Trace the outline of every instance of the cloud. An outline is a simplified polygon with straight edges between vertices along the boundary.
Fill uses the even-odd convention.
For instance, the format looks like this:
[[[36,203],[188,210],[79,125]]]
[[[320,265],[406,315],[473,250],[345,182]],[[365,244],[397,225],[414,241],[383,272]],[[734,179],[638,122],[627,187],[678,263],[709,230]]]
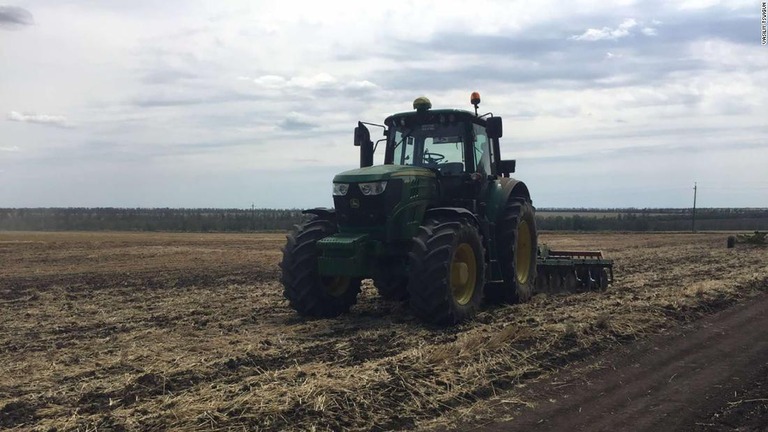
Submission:
[[[4,151],[5,152],[17,152],[21,149],[17,146],[6,147],[0,146],[0,152]]]
[[[31,13],[27,10],[19,7],[11,6],[0,6],[0,28],[10,29],[14,29],[34,24],[34,19]]]
[[[403,66],[396,70],[386,70],[379,72],[379,78],[389,89],[404,90],[418,89],[422,92],[427,91],[464,90],[468,87],[472,87],[472,83],[482,82],[487,85],[492,84],[540,85],[552,88],[559,87],[577,88],[585,86],[608,87],[613,85],[609,83],[604,85],[600,84],[598,80],[611,75],[610,71],[605,71],[596,61],[594,64],[582,65],[568,69],[560,67],[557,63],[511,66],[501,64],[487,65],[481,69],[474,66],[446,66],[440,70],[424,67]]]
[[[292,112],[278,125],[280,129],[287,131],[293,132],[306,131],[318,128],[319,125],[311,121],[304,116],[298,113]]]
[[[338,91],[347,93],[349,95],[363,95],[379,89],[379,86],[367,80],[341,80],[327,73],[321,73],[311,76],[299,76],[287,78],[279,75],[264,75],[253,79],[253,83],[264,89],[277,90],[296,90],[326,92]],[[237,77],[241,80],[246,77]]]
[[[198,78],[196,74],[188,71],[173,69],[160,69],[154,71],[148,72],[141,78],[141,82],[148,84],[174,84],[180,81]]]
[[[580,35],[574,35],[569,38],[575,40],[595,41],[600,40],[614,40],[628,36],[630,34],[630,30],[638,25],[637,21],[631,18],[624,20],[617,28],[613,29],[606,27],[599,29],[590,28]]]
[[[266,75],[253,79],[253,81],[257,86],[273,89],[278,89],[287,86],[288,82],[286,79],[281,76],[273,75]],[[240,79],[245,78],[244,76]]]
[[[70,128],[73,126],[67,122],[66,116],[30,113],[21,113],[16,111],[12,111],[7,114],[7,120],[12,121],[28,123],[32,123],[53,126],[63,128]]]
[[[536,87],[561,90],[577,90],[593,88],[619,88],[629,86],[659,85],[688,75],[695,76],[714,68],[712,61],[723,63],[725,57],[741,63],[721,66],[723,72],[748,69],[765,70],[762,64],[744,57],[752,52],[746,51],[735,57],[732,49],[720,55],[711,52],[701,55],[689,55],[690,51],[704,51],[710,41],[724,41],[737,46],[754,42],[754,35],[749,28],[749,19],[739,14],[708,12],[675,13],[664,15],[664,22],[645,16],[614,19],[622,25],[599,32],[606,37],[619,37],[613,41],[609,39],[588,43],[581,36],[589,33],[579,29],[590,27],[582,21],[568,23],[566,28],[554,30],[536,26],[519,33],[511,32],[492,35],[440,31],[424,41],[395,41],[397,52],[386,55],[398,61],[382,62],[378,70],[370,73],[370,79],[386,90],[443,91],[471,87],[477,85],[515,87],[522,90]],[[607,15],[589,18],[591,22],[615,20]],[[409,56],[398,56],[398,52],[407,52]],[[606,42],[612,46],[606,51]],[[396,63],[397,67],[387,66]]]
[[[155,93],[145,97],[140,97],[133,100],[132,104],[136,106],[144,108],[165,107],[221,104],[233,102],[252,101],[262,100],[263,98],[257,95],[227,91],[222,91],[221,93],[198,96],[183,94],[159,95]]]
[[[644,27],[641,31],[644,35],[649,36],[655,36],[658,34],[656,29],[651,27]]]

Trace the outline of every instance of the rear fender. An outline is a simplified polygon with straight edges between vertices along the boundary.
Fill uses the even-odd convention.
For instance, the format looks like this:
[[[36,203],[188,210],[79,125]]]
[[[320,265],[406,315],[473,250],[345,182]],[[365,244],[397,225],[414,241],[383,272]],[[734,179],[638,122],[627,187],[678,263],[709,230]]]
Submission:
[[[530,193],[524,182],[511,178],[499,178],[488,191],[488,201],[487,213],[488,220],[492,222],[497,221],[502,215],[507,202],[514,197],[526,200],[531,203]]]

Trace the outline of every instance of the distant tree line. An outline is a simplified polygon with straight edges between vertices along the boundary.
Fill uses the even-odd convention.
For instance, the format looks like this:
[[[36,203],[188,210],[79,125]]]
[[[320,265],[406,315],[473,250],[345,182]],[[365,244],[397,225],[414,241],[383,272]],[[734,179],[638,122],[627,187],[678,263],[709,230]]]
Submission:
[[[691,209],[602,209],[598,210],[582,209],[539,209],[536,219],[539,230],[595,231],[691,231],[694,225]],[[695,217],[695,230],[768,230],[768,209],[736,208],[708,208],[697,209]],[[547,212],[556,212],[559,216],[545,216]],[[572,212],[579,214],[561,216],[560,214]]]
[[[309,219],[298,209],[241,209],[105,208],[0,208],[0,230],[31,231],[96,231],[100,230],[123,231],[230,232],[268,231],[284,231]],[[591,231],[690,231],[692,217],[690,209],[537,209],[537,229],[544,230]],[[696,230],[768,230],[768,209],[754,209],[709,208],[696,210]],[[546,212],[558,214],[547,216]]]
[[[0,209],[0,230],[59,231],[73,230],[82,231],[112,230],[117,231],[168,231],[191,232],[232,232],[286,230],[307,219],[298,209],[245,209],[127,208],[26,208],[12,209]]]
[[[656,215],[686,215],[690,217],[694,211],[690,208],[584,208],[572,207],[564,208],[537,207],[537,212],[544,213],[592,213],[597,215],[602,214],[617,214]],[[718,217],[762,217],[768,214],[768,208],[718,208],[711,207],[695,209],[697,218],[701,215],[706,215]]]

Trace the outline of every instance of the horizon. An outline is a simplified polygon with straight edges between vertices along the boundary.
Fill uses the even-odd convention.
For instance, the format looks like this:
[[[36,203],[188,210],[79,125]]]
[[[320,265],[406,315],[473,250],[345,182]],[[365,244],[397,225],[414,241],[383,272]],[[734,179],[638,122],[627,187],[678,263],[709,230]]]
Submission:
[[[0,207],[0,210],[72,210],[76,209],[93,210],[108,210],[112,209],[117,210],[225,210],[252,211],[262,210],[284,211],[301,211],[309,208],[303,207],[282,208],[272,207],[108,207],[85,207],[81,206],[63,207],[44,207]],[[692,210],[692,207],[593,207],[535,207],[536,212],[578,211],[589,212],[617,212],[631,210],[643,211],[664,210],[676,211],[681,210]],[[718,210],[737,210],[760,211],[768,211],[768,207],[701,207],[697,206],[695,211]]]

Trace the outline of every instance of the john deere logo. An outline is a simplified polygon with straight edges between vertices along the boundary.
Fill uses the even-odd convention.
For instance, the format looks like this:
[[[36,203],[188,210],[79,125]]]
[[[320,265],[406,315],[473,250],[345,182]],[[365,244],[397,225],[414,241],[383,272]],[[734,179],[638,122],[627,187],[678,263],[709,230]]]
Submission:
[[[350,207],[355,209],[359,208],[360,204],[358,199],[354,199],[354,198],[350,200]]]

